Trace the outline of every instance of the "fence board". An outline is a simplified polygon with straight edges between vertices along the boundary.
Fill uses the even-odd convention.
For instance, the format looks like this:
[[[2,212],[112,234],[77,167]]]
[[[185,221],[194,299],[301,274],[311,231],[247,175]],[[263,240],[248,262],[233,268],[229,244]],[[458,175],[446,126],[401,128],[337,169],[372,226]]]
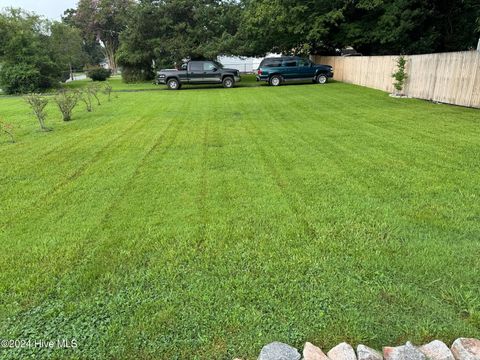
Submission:
[[[411,97],[465,106],[480,108],[480,52],[474,51],[459,52],[432,54],[406,56],[407,61],[406,70],[408,77],[404,89],[404,94]],[[393,93],[393,80],[391,76],[396,68],[396,60],[398,56],[341,57],[336,56],[312,56],[312,60],[316,63],[332,65],[334,69],[334,79],[345,82],[373,88]]]

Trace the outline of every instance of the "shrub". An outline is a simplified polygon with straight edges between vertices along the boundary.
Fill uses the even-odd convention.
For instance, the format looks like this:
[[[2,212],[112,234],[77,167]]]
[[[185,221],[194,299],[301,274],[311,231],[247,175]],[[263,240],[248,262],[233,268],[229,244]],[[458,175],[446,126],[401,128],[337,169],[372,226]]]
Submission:
[[[85,90],[79,92],[79,100],[80,100],[85,103],[87,112],[91,112],[93,108],[92,107],[92,97],[90,93],[90,92],[85,89]]]
[[[92,96],[97,100],[97,104],[100,106],[101,104],[98,95],[100,88],[99,84],[95,83],[92,83],[88,85],[87,90],[91,95]]]
[[[399,94],[403,89],[404,85],[407,78],[407,75],[405,70],[406,64],[407,61],[403,55],[398,58],[396,62],[397,66],[397,70],[396,72],[392,74],[393,80],[394,78],[394,82],[393,84],[395,89]]]
[[[87,76],[93,80],[94,81],[104,81],[111,76],[111,70],[100,67],[96,67],[87,70]]]
[[[10,137],[10,141],[14,144],[15,140],[13,133],[13,127],[12,125],[1,120],[0,121],[0,136],[3,135]]]
[[[29,93],[38,90],[42,84],[42,77],[38,69],[31,65],[19,63],[20,64],[3,64],[0,73],[0,86],[6,94]]]
[[[52,130],[45,125],[46,114],[45,109],[48,103],[48,99],[45,97],[35,93],[31,93],[24,98],[25,100],[30,106],[39,123],[41,131],[49,131]]]
[[[106,82],[104,86],[103,92],[108,96],[108,100],[110,103],[111,99],[111,93],[113,89],[110,83],[108,82]]]
[[[122,69],[122,80],[127,83],[141,82],[154,79],[154,74],[152,70],[150,69],[145,69],[136,67],[124,66]]]
[[[80,95],[77,91],[71,91],[61,90],[55,97],[55,102],[57,103],[58,107],[61,112],[63,116],[63,121],[70,121],[72,112],[75,106],[77,105]]]
[[[101,103],[98,96],[98,92],[100,91],[100,86],[96,83],[90,83],[83,91],[79,92],[79,99],[85,103],[87,111],[90,112],[93,110],[92,103],[92,98],[96,99],[98,105],[101,105]]]

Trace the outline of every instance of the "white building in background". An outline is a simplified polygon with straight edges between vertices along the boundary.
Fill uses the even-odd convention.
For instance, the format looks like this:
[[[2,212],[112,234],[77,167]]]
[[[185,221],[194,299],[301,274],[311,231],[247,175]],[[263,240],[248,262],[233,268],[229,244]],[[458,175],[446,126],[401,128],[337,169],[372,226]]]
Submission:
[[[259,58],[253,57],[241,57],[223,56],[219,56],[216,61],[220,62],[224,67],[236,69],[243,73],[251,73],[256,71],[264,57]],[[267,57],[278,57],[282,54],[267,54],[266,58]]]

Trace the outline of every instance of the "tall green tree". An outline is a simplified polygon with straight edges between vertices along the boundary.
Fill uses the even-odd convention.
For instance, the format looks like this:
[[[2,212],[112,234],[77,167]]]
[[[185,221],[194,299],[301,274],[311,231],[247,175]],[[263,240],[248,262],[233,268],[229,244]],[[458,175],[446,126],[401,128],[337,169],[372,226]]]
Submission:
[[[346,0],[242,0],[242,22],[236,37],[238,50],[243,54],[262,55],[268,52],[298,53],[323,52],[334,53],[336,49],[352,46],[366,55],[375,54],[421,53],[466,50],[475,46],[480,35],[478,20],[480,13],[480,3],[476,0],[360,0],[356,1]]]
[[[239,23],[241,8],[237,1],[217,0],[165,0],[161,1],[147,0],[141,0],[135,7],[127,27],[120,38],[122,43],[119,55],[119,61],[123,66],[143,69],[148,72],[154,62],[158,66],[178,64],[185,58],[212,58],[222,53],[230,52]]]
[[[79,68],[85,63],[87,56],[83,48],[83,41],[79,30],[76,28],[61,22],[55,22],[50,25],[51,31],[51,45],[56,61],[63,65],[68,66],[70,77],[73,81],[73,73],[75,68]]]
[[[36,15],[17,9],[10,8],[0,14],[0,88],[9,93],[28,92],[52,86],[62,80],[63,64],[55,58],[53,48],[49,34],[50,30],[50,24]]]
[[[475,20],[480,14],[480,2],[471,0],[372,0],[362,6],[350,4],[344,13],[345,18],[332,38],[337,46],[350,45],[365,54],[395,54],[404,53],[411,54],[437,52],[466,50],[474,46],[479,35],[479,30],[475,26]]]
[[[97,42],[101,44],[101,48],[111,70],[115,73],[117,69],[117,61],[116,57],[118,49],[120,45],[120,34],[126,27],[127,22],[131,14],[132,7],[135,3],[134,0],[80,0],[76,9],[66,14],[65,18],[71,17],[69,21],[74,23],[82,32],[84,39],[87,39],[87,43],[94,44]]]
[[[80,28],[79,29],[78,25],[75,20],[76,9],[71,8],[64,11],[62,18],[62,23],[69,25],[78,29],[82,38],[82,46],[85,57],[82,67],[86,65],[98,65],[105,60],[105,56],[99,41],[95,34],[87,33]]]
[[[236,38],[240,52],[249,55],[263,55],[269,52],[276,52],[302,54],[307,54],[317,48],[327,48],[332,45],[329,41],[332,33],[344,18],[343,13],[347,5],[347,1],[341,0],[243,0],[242,21]]]

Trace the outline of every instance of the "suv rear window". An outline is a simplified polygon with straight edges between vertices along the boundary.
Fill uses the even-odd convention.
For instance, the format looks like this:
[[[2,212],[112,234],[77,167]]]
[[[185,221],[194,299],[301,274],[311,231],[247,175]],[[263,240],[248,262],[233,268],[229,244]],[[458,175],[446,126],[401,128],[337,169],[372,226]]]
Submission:
[[[261,61],[260,67],[280,67],[282,63],[282,59],[278,58],[279,59],[265,59]]]

